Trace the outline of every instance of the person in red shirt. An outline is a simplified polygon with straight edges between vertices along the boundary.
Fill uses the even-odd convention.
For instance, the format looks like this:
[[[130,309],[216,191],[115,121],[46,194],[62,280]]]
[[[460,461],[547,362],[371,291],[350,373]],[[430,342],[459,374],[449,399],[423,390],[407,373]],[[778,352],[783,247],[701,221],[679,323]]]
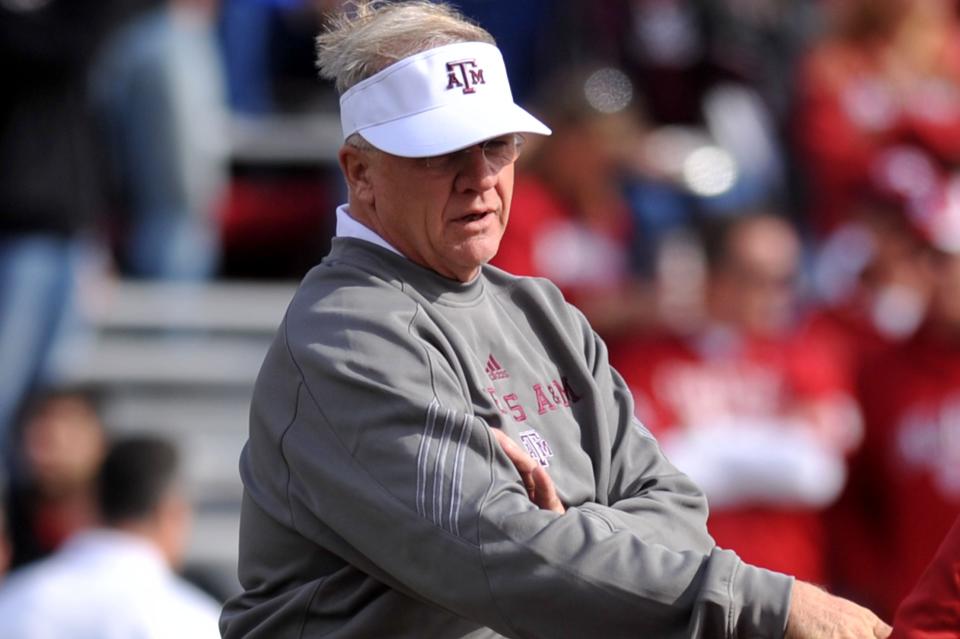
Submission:
[[[581,309],[594,327],[605,339],[614,340],[648,325],[655,319],[650,290],[631,271],[632,218],[619,181],[629,154],[639,145],[637,128],[629,108],[613,113],[604,113],[591,103],[584,88],[591,75],[585,70],[574,70],[546,81],[536,114],[554,130],[550,137],[529,141],[514,183],[513,208],[523,214],[513,216],[492,264],[514,274],[548,278],[561,289],[566,299]]]
[[[15,459],[5,497],[11,547],[10,568],[15,569],[53,553],[72,535],[93,525],[96,520],[95,481],[106,447],[106,432],[98,412],[96,393],[86,387],[60,387],[40,391],[29,401],[17,433],[19,456]]]
[[[958,517],[933,560],[910,595],[905,599],[897,610],[891,639],[960,639],[960,517]]]
[[[892,145],[911,144],[923,148],[944,164],[960,162],[960,33],[955,0],[925,0],[919,3],[900,0],[847,0],[829,4],[836,14],[831,33],[813,47],[800,66],[793,134],[809,181],[810,215],[815,231],[822,237],[848,220],[878,154]]]
[[[802,330],[811,339],[827,344],[843,373],[848,388],[854,389],[858,372],[864,360],[907,338],[916,330],[923,318],[930,286],[925,243],[912,230],[902,201],[876,195],[864,198],[857,210],[855,219],[831,235],[819,253],[815,269],[815,283],[821,304],[804,321]]]
[[[930,265],[934,285],[926,321],[913,338],[865,364],[858,388],[866,425],[866,439],[854,462],[850,490],[852,502],[858,505],[864,536],[858,541],[873,553],[873,572],[861,580],[865,597],[857,597],[889,615],[922,573],[947,530],[960,512],[960,251],[960,235],[939,232],[931,236]],[[950,207],[932,213],[926,220],[959,214]]]
[[[814,341],[829,351],[831,359],[842,376],[842,385],[852,394],[856,394],[857,378],[864,364],[911,337],[924,319],[932,285],[927,242],[912,225],[910,214],[913,199],[935,192],[939,187],[939,176],[929,156],[916,149],[894,148],[884,152],[871,173],[871,185],[862,195],[851,220],[832,233],[819,251],[814,271],[814,283],[820,304],[806,319],[802,328],[803,339]],[[829,510],[827,517],[830,541],[829,582],[832,588],[854,598],[861,598],[872,589],[876,557],[869,549],[872,527],[864,526],[859,499],[848,490]]]
[[[797,341],[792,330],[800,247],[796,233],[783,219],[760,213],[732,220],[706,236],[705,249],[708,267],[706,294],[707,324],[693,334],[634,342],[614,355],[614,363],[634,392],[639,417],[659,438],[668,457],[698,483],[706,494],[712,511],[707,526],[719,545],[735,550],[747,561],[816,582],[823,582],[825,543],[821,509],[837,497],[845,481],[844,452],[857,444],[860,432],[859,414],[825,353],[814,341]]]

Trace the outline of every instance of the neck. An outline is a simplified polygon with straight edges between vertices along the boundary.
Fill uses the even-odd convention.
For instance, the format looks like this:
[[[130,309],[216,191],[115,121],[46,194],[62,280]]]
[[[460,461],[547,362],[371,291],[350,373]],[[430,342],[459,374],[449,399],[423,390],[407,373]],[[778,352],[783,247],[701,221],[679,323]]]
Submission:
[[[372,209],[358,202],[351,196],[348,200],[348,212],[352,218],[375,233],[402,255],[419,266],[433,271],[445,278],[465,283],[471,282],[478,276],[481,270],[479,266],[466,270],[455,270],[451,268],[438,269],[435,265],[431,264],[416,251],[411,249],[401,241],[387,233],[379,222],[379,218]]]
[[[164,534],[163,527],[156,521],[151,518],[145,519],[127,519],[109,523],[107,527],[114,530],[128,534],[141,539],[157,549],[168,564],[173,567],[177,564],[179,559],[175,550],[169,542],[168,536]]]

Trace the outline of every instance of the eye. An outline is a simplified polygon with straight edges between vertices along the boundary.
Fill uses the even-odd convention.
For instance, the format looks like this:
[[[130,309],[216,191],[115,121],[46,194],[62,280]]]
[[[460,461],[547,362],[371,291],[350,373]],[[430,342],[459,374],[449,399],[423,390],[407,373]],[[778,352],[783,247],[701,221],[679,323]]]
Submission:
[[[440,169],[444,169],[452,166],[456,163],[457,159],[462,152],[453,152],[445,154],[427,157],[422,159],[424,165],[429,168]]]
[[[495,139],[485,142],[482,146],[482,150],[486,158],[506,159],[510,157],[514,152],[515,146],[510,139]]]

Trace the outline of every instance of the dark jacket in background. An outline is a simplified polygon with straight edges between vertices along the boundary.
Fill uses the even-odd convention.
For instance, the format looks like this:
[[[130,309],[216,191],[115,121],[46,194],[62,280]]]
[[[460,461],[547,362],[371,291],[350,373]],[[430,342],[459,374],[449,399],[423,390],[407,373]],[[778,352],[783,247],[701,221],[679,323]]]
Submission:
[[[0,235],[35,232],[68,235],[89,225],[103,209],[103,185],[100,168],[103,156],[87,99],[88,69],[108,29],[119,19],[118,2],[106,0],[36,0],[32,2],[0,2],[0,76],[3,80],[4,95],[0,103]],[[18,9],[13,6],[36,7]]]

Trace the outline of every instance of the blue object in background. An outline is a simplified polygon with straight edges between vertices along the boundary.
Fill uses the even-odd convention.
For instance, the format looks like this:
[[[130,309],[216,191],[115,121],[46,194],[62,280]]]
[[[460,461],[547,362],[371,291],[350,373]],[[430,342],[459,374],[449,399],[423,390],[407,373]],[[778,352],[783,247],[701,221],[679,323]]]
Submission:
[[[229,105],[236,112],[248,115],[266,115],[274,109],[272,91],[270,37],[276,9],[299,4],[302,0],[227,0],[222,3],[219,30],[223,55]]]
[[[522,102],[529,98],[537,80],[541,77],[544,67],[540,58],[540,47],[545,31],[552,23],[551,1],[547,0],[453,0],[451,3],[493,35],[505,59],[508,75],[515,100]]]

